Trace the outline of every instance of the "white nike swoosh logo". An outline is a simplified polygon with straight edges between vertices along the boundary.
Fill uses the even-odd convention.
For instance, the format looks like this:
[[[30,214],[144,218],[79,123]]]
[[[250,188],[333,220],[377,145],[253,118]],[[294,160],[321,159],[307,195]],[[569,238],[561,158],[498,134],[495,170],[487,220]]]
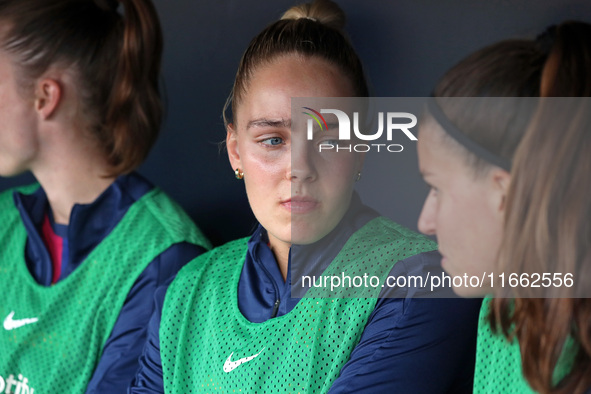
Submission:
[[[3,323],[3,326],[5,330],[11,330],[30,324],[37,322],[39,320],[36,318],[29,318],[13,320],[13,317],[15,313],[13,310],[5,319]]]
[[[250,361],[257,357],[263,352],[265,348],[263,348],[260,352],[254,355],[247,357],[242,358],[236,361],[231,361],[231,358],[233,354],[233,351],[230,355],[225,362],[223,366],[223,371],[227,373],[231,372],[233,370],[242,364]]]

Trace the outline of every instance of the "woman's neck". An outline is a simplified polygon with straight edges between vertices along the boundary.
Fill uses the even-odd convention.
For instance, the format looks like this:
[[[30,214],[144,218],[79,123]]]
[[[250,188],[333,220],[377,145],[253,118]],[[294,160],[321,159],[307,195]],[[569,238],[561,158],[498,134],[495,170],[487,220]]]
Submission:
[[[98,150],[96,146],[89,142],[84,144],[62,144],[47,151],[31,167],[31,171],[43,188],[46,194],[56,223],[61,224],[69,224],[70,214],[75,204],[87,204],[93,202],[103,191],[109,187],[114,180],[116,176],[106,176],[109,172],[110,167],[102,152]]]
[[[95,174],[87,174],[83,177],[68,176],[63,178],[56,174],[47,177],[35,174],[36,177],[46,193],[52,212],[55,222],[59,224],[69,224],[71,211],[75,204],[87,204],[91,203],[110,186],[114,179],[112,177],[104,178]]]
[[[282,241],[274,238],[269,234],[270,248],[274,255],[280,270],[282,276],[284,281],[286,281],[289,262],[289,256],[291,244]]]

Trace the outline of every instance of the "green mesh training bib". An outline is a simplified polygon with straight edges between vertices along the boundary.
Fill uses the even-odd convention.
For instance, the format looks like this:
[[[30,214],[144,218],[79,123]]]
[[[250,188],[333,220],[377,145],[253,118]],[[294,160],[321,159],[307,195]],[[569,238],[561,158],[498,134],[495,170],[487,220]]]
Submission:
[[[81,265],[65,279],[49,287],[38,284],[27,269],[24,256],[27,234],[18,211],[14,205],[11,190],[0,194],[0,245],[2,252],[0,259],[0,287],[1,291],[0,316],[4,326],[0,328],[0,393],[8,392],[24,394],[43,393],[83,393],[101,356],[103,347],[110,334],[124,302],[134,282],[149,263],[172,244],[185,241],[209,248],[209,243],[179,206],[158,189],[154,189],[133,204],[125,215],[108,236],[92,251]]]
[[[165,392],[170,393],[206,392],[211,393],[257,393],[270,392],[293,393],[322,393],[328,391],[359,340],[368,319],[375,307],[381,286],[372,290],[374,298],[302,298],[288,314],[259,323],[251,323],[239,311],[237,297],[238,284],[247,251],[247,238],[229,243],[195,259],[181,270],[167,291],[160,327],[160,343]],[[335,273],[345,267],[347,274],[363,273],[379,276],[382,283],[396,262],[416,254],[436,249],[435,243],[384,218],[375,218],[354,234],[326,270],[325,274]],[[320,290],[312,287],[311,292]]]
[[[519,343],[515,339],[511,342],[500,333],[493,333],[488,320],[491,298],[485,298],[481,307],[478,326],[476,363],[474,381],[474,393],[502,393],[525,394],[535,393],[523,376]],[[554,380],[556,384],[571,370],[573,359],[574,342],[569,341],[566,346],[554,372]]]

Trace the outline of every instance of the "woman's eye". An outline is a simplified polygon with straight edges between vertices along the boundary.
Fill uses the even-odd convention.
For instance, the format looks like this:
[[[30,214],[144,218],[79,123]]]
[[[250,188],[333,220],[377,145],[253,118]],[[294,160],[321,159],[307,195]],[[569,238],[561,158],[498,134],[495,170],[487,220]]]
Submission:
[[[280,145],[284,143],[283,139],[279,137],[273,137],[261,141],[261,143],[266,144],[264,145],[275,146]]]
[[[321,142],[320,145],[329,145],[335,147],[337,147],[339,141],[335,139],[336,140],[326,140]]]

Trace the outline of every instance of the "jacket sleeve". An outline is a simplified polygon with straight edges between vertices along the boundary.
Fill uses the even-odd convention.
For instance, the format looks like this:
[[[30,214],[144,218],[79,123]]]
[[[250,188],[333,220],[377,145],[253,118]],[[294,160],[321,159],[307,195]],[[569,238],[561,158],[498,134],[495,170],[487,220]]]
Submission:
[[[163,286],[158,289],[154,295],[154,303],[155,305],[154,312],[149,322],[147,340],[143,351],[139,360],[139,368],[132,382],[128,394],[164,393],[163,372],[160,354],[159,331],[162,312],[166,291],[172,279]]]
[[[481,299],[462,299],[449,295],[445,298],[426,298],[414,292],[413,297],[395,298],[380,298],[370,317],[359,342],[331,388],[330,393],[386,393],[390,392],[409,393],[471,393],[474,365],[478,316]],[[435,251],[416,255],[396,264],[390,275],[397,276],[418,270],[423,273],[440,271],[439,257]],[[383,295],[395,297],[396,293]]]

